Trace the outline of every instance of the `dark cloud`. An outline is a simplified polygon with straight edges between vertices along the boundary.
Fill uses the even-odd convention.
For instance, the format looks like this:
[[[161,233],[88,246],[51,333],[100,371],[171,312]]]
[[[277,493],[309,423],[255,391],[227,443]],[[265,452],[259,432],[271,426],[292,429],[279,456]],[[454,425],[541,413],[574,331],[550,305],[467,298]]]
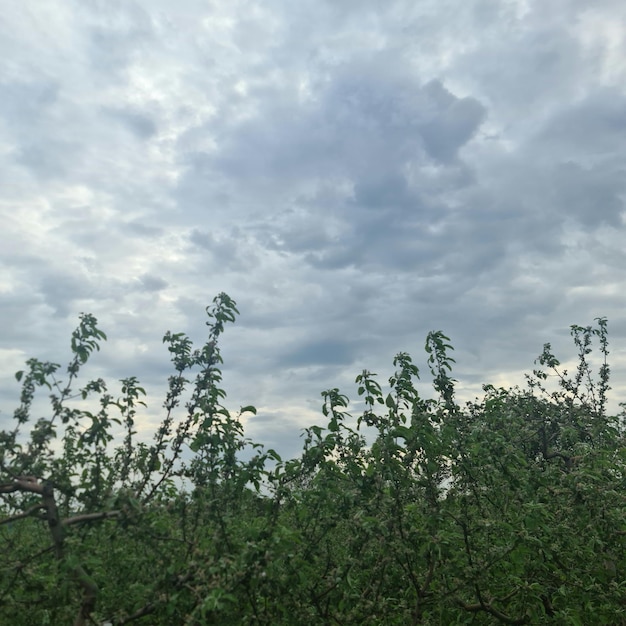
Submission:
[[[157,126],[155,122],[145,114],[127,109],[105,108],[104,113],[119,121],[127,129],[139,139],[146,140],[154,136],[157,131]]]
[[[28,169],[39,179],[60,178],[64,178],[68,170],[68,154],[74,151],[78,146],[65,142],[57,142],[53,140],[44,144],[38,143],[25,144],[16,154],[16,162]]]
[[[322,365],[349,365],[353,363],[358,350],[358,344],[352,340],[334,339],[327,339],[323,340],[317,340],[301,344],[295,349],[287,352],[278,358],[278,364],[290,367],[302,367]]]
[[[58,271],[45,271],[41,277],[39,283],[39,292],[44,298],[46,304],[52,311],[54,317],[64,318],[71,314],[75,309],[75,301],[96,295],[95,294],[95,285],[92,285],[86,278],[74,273]]]
[[[586,168],[570,161],[556,166],[552,172],[551,183],[552,197],[558,205],[563,207],[567,214],[580,222],[584,228],[593,228],[606,223],[619,229],[622,224],[621,216],[624,212],[625,205],[624,201],[626,190],[626,162],[620,164],[617,169],[598,166]]]
[[[140,52],[142,47],[148,44],[152,35],[152,21],[149,15],[138,2],[114,2],[106,6],[96,2],[87,4],[79,9],[84,17],[85,34],[88,42],[86,49],[87,57],[96,75],[101,72],[108,73],[116,73],[125,69],[133,62],[134,56]]]
[[[190,247],[194,252],[198,250],[202,251],[204,259],[208,259],[210,263],[207,269],[215,270],[219,268],[221,272],[248,271],[254,267],[257,261],[257,256],[246,235],[242,230],[235,226],[227,232],[219,230],[215,233],[193,228],[189,235]]]
[[[423,123],[420,130],[427,152],[435,159],[446,162],[456,159],[459,149],[474,136],[485,117],[486,113],[485,107],[474,98],[467,98],[457,99],[440,84],[437,80],[424,87],[427,94],[432,95],[432,99],[438,106],[437,111],[432,118]]]
[[[407,71],[389,71],[392,61],[386,54],[338,66],[311,99],[302,103],[298,102],[296,93],[290,90],[282,93],[260,93],[263,116],[226,130],[217,131],[218,147],[213,164],[230,175],[251,178],[259,177],[346,176],[357,179],[368,178],[382,171],[395,176],[410,162],[431,158],[437,161],[449,161],[455,159],[459,150],[476,132],[485,116],[485,108],[474,98],[457,98],[437,80],[421,85],[419,77]]]
[[[118,229],[123,232],[128,232],[145,237],[153,238],[163,234],[163,228],[137,220],[119,223]]]
[[[39,76],[37,78],[25,79],[21,78],[0,80],[0,114],[3,118],[18,121],[23,120],[28,121],[28,125],[36,125],[43,121],[44,116],[49,117],[49,112],[52,106],[57,102],[59,94],[59,83]]]
[[[480,382],[520,382],[546,340],[568,356],[568,325],[607,315],[615,340],[623,338],[626,120],[624,38],[617,25],[626,19],[626,8],[616,0],[499,2],[495,0],[321,2],[207,3],[200,0],[64,3],[53,0],[34,11],[27,3],[7,3],[0,28],[0,210],[0,305],[4,313],[0,349],[12,365],[20,355],[67,353],[67,339],[82,310],[95,313],[110,338],[94,365],[99,374],[113,379],[136,374],[153,395],[143,431],[156,424],[169,367],[161,336],[167,330],[188,332],[197,344],[206,340],[206,306],[223,290],[237,301],[242,317],[223,337],[224,381],[232,407],[257,403],[259,414],[245,421],[251,435],[291,452],[297,450],[301,428],[320,419],[321,390],[338,385],[354,398],[354,377],[364,367],[389,377],[395,352],[410,350],[428,382],[423,343],[428,330],[444,329],[457,349],[457,374],[466,396],[480,391]],[[618,348],[614,350],[616,377],[625,371]]]
[[[164,280],[160,277],[148,274],[144,274],[139,280],[142,286],[146,291],[150,292],[161,291],[165,289],[168,285],[167,281]]]
[[[400,175],[396,174],[392,174],[386,178],[360,181],[357,182],[354,187],[354,204],[359,207],[382,210],[399,209],[405,208],[409,209],[415,206],[418,197],[416,193],[409,189],[406,179]]]
[[[250,226],[263,244],[271,248],[300,253],[315,267],[329,269],[353,266],[381,266],[408,272],[432,257],[433,245],[427,226],[445,218],[447,208],[432,191],[411,180],[411,168],[418,173],[423,166],[443,168],[449,182],[463,188],[471,182],[467,169],[458,159],[458,151],[476,132],[485,116],[485,110],[476,99],[457,97],[438,80],[422,84],[418,77],[405,70],[394,69],[388,54],[381,54],[337,66],[309,101],[298,103],[291,91],[263,93],[259,104],[263,116],[217,132],[219,146],[214,155],[200,154],[190,156],[193,167],[186,176],[187,183],[218,168],[230,177],[250,181],[251,185],[263,184],[264,180],[284,181],[287,185],[324,176],[346,181],[352,192],[323,190],[294,199],[297,210],[287,211],[260,224]]]

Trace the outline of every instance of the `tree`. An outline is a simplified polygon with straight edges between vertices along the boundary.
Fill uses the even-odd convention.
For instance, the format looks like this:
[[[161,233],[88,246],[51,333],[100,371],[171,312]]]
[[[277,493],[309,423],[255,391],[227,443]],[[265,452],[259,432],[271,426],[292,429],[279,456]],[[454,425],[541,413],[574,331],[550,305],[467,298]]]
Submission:
[[[599,319],[596,327],[571,327],[580,365],[570,378],[546,344],[535,368],[524,390],[484,387],[485,397],[460,407],[455,398],[450,339],[440,331],[428,333],[425,346],[436,397],[421,398],[415,386],[420,372],[408,353],[398,353],[387,390],[368,369],[355,378],[364,409],[356,419],[349,413],[350,399],[336,387],[322,393],[325,425],[306,428],[302,455],[289,461],[245,438],[240,417],[251,405],[234,415],[224,407],[225,392],[221,388],[219,339],[227,322],[235,322],[236,303],[223,293],[207,309],[209,332],[205,344],[197,350],[183,333],[164,335],[175,371],[168,381],[163,420],[150,443],[138,439],[135,427],[145,394],[136,377],[121,380],[121,395],[115,399],[102,379],[79,383],[84,366],[106,337],[91,315],[82,315],[71,342],[72,356],[63,382],[59,365],[31,359],[17,377],[23,386],[13,428],[0,433],[0,542],[6,557],[0,567],[0,621],[15,624],[272,624],[625,624],[626,524],[623,418],[605,415],[609,375],[606,319]],[[40,388],[49,391],[50,415],[32,422],[34,399]],[[599,340],[602,363],[595,379],[590,365],[593,339]],[[89,400],[97,409],[84,409]]]

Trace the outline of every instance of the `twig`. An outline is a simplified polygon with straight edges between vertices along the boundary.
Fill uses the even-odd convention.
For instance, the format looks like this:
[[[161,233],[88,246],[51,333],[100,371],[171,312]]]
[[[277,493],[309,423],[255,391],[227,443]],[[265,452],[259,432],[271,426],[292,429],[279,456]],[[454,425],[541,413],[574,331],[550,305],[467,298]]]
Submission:
[[[45,507],[46,506],[41,503],[34,505],[22,513],[0,520],[0,525],[8,524],[17,520],[25,518],[30,516],[37,511]]]

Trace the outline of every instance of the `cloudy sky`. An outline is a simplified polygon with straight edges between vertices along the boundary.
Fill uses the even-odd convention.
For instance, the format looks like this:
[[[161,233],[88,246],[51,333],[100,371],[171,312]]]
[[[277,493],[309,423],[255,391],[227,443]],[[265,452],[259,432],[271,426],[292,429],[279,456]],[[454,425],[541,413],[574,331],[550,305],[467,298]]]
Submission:
[[[260,413],[246,422],[247,434],[289,455],[299,450],[301,428],[322,421],[320,391],[337,386],[355,399],[354,378],[364,367],[389,377],[394,353],[409,351],[429,382],[423,345],[428,330],[443,329],[455,345],[460,398],[472,399],[484,383],[520,385],[547,340],[564,359],[573,355],[569,324],[591,325],[595,317],[608,316],[613,368],[613,407],[625,399],[626,276],[626,4],[621,0],[158,0],[26,0],[5,4],[0,20],[0,338],[1,425],[6,426],[19,394],[11,376],[29,356],[67,362],[70,333],[82,311],[95,314],[110,338],[87,371],[112,381],[135,374],[151,392],[142,427],[147,433],[158,420],[170,369],[163,333],[184,331],[201,343],[205,332],[205,307],[223,290],[236,301],[242,316],[223,336],[224,378],[231,408],[255,403]]]

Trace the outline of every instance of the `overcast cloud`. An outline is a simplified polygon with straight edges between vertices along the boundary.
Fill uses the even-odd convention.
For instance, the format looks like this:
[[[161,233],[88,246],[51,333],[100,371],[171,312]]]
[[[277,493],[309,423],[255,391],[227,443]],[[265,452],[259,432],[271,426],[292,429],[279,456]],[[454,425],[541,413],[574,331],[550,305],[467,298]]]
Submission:
[[[73,0],[7,2],[0,17],[0,343],[3,425],[17,403],[18,389],[11,376],[29,356],[67,361],[69,336],[82,311],[94,313],[110,337],[89,370],[112,381],[135,374],[150,390],[148,411],[141,426],[147,434],[158,420],[170,367],[161,339],[166,330],[186,332],[202,343],[206,307],[221,290],[236,300],[242,315],[223,337],[224,381],[232,408],[255,403],[260,413],[246,422],[248,436],[295,455],[302,427],[322,422],[320,391],[336,386],[355,399],[354,378],[364,367],[389,377],[394,354],[408,350],[427,378],[423,345],[428,330],[443,329],[455,345],[460,397],[471,400],[484,384],[520,384],[547,340],[564,357],[574,356],[568,327],[608,316],[613,368],[612,408],[625,399],[626,289],[626,6],[622,0],[358,0],[213,0]]]

